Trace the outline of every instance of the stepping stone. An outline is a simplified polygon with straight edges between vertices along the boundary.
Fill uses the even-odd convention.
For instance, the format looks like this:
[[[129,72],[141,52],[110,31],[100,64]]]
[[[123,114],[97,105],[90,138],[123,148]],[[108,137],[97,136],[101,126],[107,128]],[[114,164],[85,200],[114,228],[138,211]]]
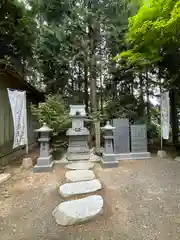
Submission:
[[[64,226],[71,225],[78,223],[82,223],[88,221],[92,219],[96,216],[103,213],[103,199],[101,196],[97,195],[93,195],[93,196],[86,197],[81,199],[64,202],[60,204],[54,209],[53,213],[52,213],[55,218],[57,224]]]
[[[22,167],[26,168],[24,169],[28,169],[32,167],[33,167],[33,159],[31,158],[24,158],[22,162]]]
[[[175,158],[175,162],[176,161],[180,162],[180,156],[178,156]]]
[[[66,172],[65,176],[68,181],[73,182],[85,181],[94,179],[95,177],[94,173],[92,171],[88,170],[78,170],[74,171],[70,171]]]
[[[2,183],[6,181],[11,177],[10,173],[3,173],[1,174],[0,175],[0,183]]]
[[[66,165],[66,168],[73,170],[85,170],[92,169],[94,167],[94,163],[88,162],[76,162],[78,163],[73,163]]]
[[[68,183],[61,185],[59,189],[59,193],[62,197],[67,198],[65,197],[70,197],[75,195],[91,193],[96,192],[96,191],[101,189],[103,187],[98,179],[94,179],[94,180],[87,181],[83,181],[79,182]]]
[[[159,150],[157,153],[157,157],[162,158],[166,158],[166,151]]]

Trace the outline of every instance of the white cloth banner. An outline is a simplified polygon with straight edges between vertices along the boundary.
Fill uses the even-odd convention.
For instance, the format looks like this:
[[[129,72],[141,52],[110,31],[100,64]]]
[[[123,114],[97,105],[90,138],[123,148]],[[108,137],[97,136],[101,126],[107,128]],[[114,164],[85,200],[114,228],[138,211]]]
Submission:
[[[27,126],[26,107],[26,93],[25,91],[9,90],[8,88],[8,95],[12,112],[13,121],[14,125],[14,138],[13,149],[19,147],[19,146],[27,144]]]
[[[167,139],[169,139],[170,121],[170,113],[169,96],[169,92],[165,92],[161,93],[161,134],[162,138]]]

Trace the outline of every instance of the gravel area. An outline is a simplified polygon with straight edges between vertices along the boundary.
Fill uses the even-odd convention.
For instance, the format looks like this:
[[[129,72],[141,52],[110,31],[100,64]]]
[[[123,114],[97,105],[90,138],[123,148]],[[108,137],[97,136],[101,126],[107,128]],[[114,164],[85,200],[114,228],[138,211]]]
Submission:
[[[59,203],[63,201],[58,194],[57,190],[60,184],[64,182],[66,169],[61,164],[57,164],[53,173],[39,173],[33,174],[31,170],[23,170],[17,165],[5,169],[6,172],[10,172],[12,175],[11,179],[0,185],[0,240],[96,240],[109,240],[113,239],[118,240],[173,240],[180,239],[180,163],[170,159],[163,159],[153,158],[150,160],[142,161],[122,161],[118,168],[108,169],[102,169],[97,162],[94,171],[96,175],[102,183],[104,188],[99,193],[104,199],[104,213],[92,221],[81,225],[62,227],[56,224],[52,216],[52,211]]]

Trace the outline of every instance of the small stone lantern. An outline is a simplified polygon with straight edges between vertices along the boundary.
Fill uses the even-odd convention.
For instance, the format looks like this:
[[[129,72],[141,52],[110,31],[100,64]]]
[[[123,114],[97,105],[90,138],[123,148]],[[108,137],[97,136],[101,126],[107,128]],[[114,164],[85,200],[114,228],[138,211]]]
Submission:
[[[103,167],[114,167],[118,166],[118,161],[116,159],[114,152],[114,141],[113,130],[116,128],[111,126],[109,121],[107,121],[107,124],[103,127],[102,128],[104,131],[104,152],[102,158],[102,163]]]
[[[34,166],[33,171],[34,172],[49,172],[53,171],[53,166],[54,162],[52,160],[52,156],[50,153],[49,148],[50,132],[54,131],[52,129],[48,127],[46,123],[44,123],[42,127],[34,131],[40,133],[40,137],[38,140],[40,143],[40,155],[38,159],[37,160],[37,164]]]

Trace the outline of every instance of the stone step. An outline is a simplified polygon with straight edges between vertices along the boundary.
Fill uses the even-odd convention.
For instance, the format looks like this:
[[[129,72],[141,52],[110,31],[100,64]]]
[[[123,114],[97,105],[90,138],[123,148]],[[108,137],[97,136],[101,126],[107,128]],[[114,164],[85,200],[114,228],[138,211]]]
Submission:
[[[75,170],[66,172],[65,176],[67,180],[68,181],[73,182],[86,181],[91,180],[95,178],[95,176],[93,172],[89,170],[78,170],[74,171]]]
[[[101,196],[97,195],[93,195],[85,198],[64,202],[60,204],[55,208],[53,212],[53,216],[55,217],[56,223],[63,226],[72,225],[78,223],[82,223],[91,220],[96,216],[103,213],[103,199]]]
[[[98,179],[93,179],[95,180],[86,181],[76,182],[68,183],[64,184],[59,187],[59,194],[63,197],[65,198],[75,196],[75,195],[86,194],[95,192],[101,189],[103,187]]]
[[[63,146],[63,144],[54,144],[53,147],[55,148],[59,148]]]
[[[69,153],[90,153],[90,151],[88,147],[82,147],[76,146],[78,147],[69,147],[67,151]]]
[[[85,160],[89,160],[90,156],[90,154],[82,153],[68,153],[66,156],[66,158],[70,161],[74,161]]]
[[[114,168],[118,167],[119,163],[119,161],[103,161],[102,159],[101,164],[101,166],[104,168]]]
[[[73,163],[66,165],[67,170],[68,169],[75,170],[85,170],[92,169],[94,167],[94,163],[88,162],[75,162],[77,163]]]

